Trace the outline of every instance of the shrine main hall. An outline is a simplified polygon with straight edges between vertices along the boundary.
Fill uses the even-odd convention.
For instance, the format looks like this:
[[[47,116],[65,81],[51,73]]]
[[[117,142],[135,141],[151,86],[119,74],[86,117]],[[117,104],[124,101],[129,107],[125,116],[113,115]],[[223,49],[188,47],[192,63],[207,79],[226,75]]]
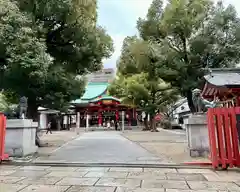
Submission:
[[[113,122],[117,121],[120,125],[123,119],[126,126],[137,126],[137,113],[135,108],[132,108],[122,104],[120,99],[115,97],[108,94],[108,87],[115,77],[114,69],[108,68],[110,69],[104,69],[95,73],[91,74],[87,76],[88,81],[86,86],[84,95],[80,98],[70,103],[75,107],[77,115],[77,122],[79,122],[80,127],[100,127],[104,126],[106,122]]]

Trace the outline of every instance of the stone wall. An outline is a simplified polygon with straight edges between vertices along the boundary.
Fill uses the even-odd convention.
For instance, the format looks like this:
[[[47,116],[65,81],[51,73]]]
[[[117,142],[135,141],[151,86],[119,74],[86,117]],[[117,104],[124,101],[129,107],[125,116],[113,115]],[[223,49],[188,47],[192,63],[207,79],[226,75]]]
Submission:
[[[9,156],[16,157],[21,157],[35,153],[37,151],[37,147],[35,144],[36,132],[37,126],[38,128],[38,123],[34,122],[30,119],[9,119],[11,120],[7,120],[6,129],[5,147],[5,151]]]
[[[205,114],[195,114],[190,116],[186,125],[186,130],[188,143],[189,153],[190,151],[190,156],[195,157],[207,157],[209,153],[209,140],[207,124],[207,115]]]

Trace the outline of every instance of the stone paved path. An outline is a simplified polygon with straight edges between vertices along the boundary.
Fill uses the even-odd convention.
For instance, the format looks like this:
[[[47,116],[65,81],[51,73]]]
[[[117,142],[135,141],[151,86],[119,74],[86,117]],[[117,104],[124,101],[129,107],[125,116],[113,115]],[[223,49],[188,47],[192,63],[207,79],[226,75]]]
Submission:
[[[41,157],[34,161],[37,162],[41,162],[43,161],[48,162],[53,161],[51,162],[82,163],[128,163],[132,164],[137,163],[151,164],[152,163],[157,164],[161,162],[160,158],[152,154],[137,144],[123,137],[120,132],[87,132],[75,139],[67,143],[60,148],[51,155],[47,157]]]
[[[161,168],[157,169],[145,168],[132,168],[100,167],[59,167],[37,166],[28,166],[22,167],[6,166],[0,165],[0,192],[71,192],[207,192],[240,192],[240,186],[239,181],[240,179],[240,175],[238,171],[217,172],[207,169],[179,169]]]

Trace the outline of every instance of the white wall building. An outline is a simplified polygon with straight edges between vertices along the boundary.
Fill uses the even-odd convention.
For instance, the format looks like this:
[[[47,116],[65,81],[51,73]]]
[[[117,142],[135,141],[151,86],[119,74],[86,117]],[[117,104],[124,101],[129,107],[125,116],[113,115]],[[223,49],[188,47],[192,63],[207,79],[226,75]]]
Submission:
[[[189,115],[191,114],[190,109],[188,105],[187,99],[186,98],[182,98],[184,99],[181,99],[177,102],[176,103],[173,107],[172,110],[173,110],[172,112],[173,122],[177,124],[179,124],[179,118],[182,117],[183,119],[183,123],[182,128],[185,129],[185,125],[187,121]]]

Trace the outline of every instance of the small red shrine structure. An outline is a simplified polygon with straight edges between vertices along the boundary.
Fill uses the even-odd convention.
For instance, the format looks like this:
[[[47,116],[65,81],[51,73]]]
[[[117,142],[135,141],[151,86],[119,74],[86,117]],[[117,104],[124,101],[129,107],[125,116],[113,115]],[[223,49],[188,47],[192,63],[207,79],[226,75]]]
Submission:
[[[86,87],[84,95],[80,98],[70,103],[75,106],[76,113],[79,113],[80,123],[80,127],[86,127],[86,121],[88,115],[89,126],[98,127],[103,126],[105,122],[112,121],[117,121],[119,122],[123,120],[120,117],[120,113],[124,110],[124,121],[127,126],[133,126],[137,125],[137,120],[136,109],[125,105],[121,104],[121,100],[115,97],[108,95],[107,91],[109,84],[108,82],[89,82]]]
[[[204,76],[205,84],[202,90],[202,96],[209,100],[213,100],[216,96],[223,103],[222,107],[229,107],[240,106],[240,69],[238,68],[219,68],[215,69],[209,69],[207,75]]]

